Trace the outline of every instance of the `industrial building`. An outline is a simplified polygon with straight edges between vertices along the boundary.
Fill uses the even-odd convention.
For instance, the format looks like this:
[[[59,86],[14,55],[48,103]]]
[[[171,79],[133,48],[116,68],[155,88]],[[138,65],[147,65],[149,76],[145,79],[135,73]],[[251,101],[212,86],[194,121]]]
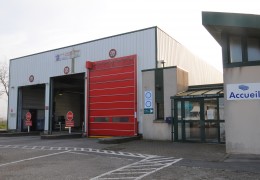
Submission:
[[[95,40],[22,57],[10,60],[10,72],[8,118],[8,129],[19,132],[26,131],[29,125],[31,131],[39,131],[49,134],[55,131],[66,131],[66,121],[73,118],[72,132],[82,132],[87,136],[135,136],[142,133],[144,139],[170,140],[173,134],[171,124],[166,121],[172,116],[171,105],[171,97],[187,90],[189,86],[208,84],[222,83],[223,74],[194,55],[182,45],[158,27],[153,27]],[[31,120],[31,125],[26,123]]]

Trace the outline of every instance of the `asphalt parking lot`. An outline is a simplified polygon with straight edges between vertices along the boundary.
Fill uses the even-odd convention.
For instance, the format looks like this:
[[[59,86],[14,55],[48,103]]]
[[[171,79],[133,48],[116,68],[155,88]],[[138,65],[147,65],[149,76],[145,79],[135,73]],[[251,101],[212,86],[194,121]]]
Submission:
[[[90,180],[99,179],[169,179],[260,179],[260,156],[227,155],[225,152],[225,145],[215,144],[172,143],[167,141],[154,141],[140,140],[119,144],[101,144],[97,143],[97,139],[86,138],[54,140],[41,140],[39,136],[28,136],[24,137],[0,137],[0,180],[19,179],[92,179]]]
[[[82,151],[70,149],[69,150],[61,149],[56,149],[54,150],[48,147],[39,147],[39,149],[31,149],[36,147],[35,146],[29,147],[21,147],[15,148],[11,147],[2,149],[3,158],[1,158],[0,172],[1,172],[2,179],[90,179],[97,176],[110,171],[133,163],[139,160],[138,159],[132,158],[121,158],[110,156],[99,155]],[[42,148],[49,148],[47,149],[40,149]]]

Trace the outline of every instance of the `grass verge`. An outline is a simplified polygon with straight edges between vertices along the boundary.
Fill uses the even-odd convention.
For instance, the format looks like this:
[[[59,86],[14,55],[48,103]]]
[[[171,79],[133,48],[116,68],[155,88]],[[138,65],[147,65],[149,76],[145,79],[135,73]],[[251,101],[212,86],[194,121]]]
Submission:
[[[6,130],[7,128],[7,122],[5,121],[0,121],[0,129],[2,130]]]

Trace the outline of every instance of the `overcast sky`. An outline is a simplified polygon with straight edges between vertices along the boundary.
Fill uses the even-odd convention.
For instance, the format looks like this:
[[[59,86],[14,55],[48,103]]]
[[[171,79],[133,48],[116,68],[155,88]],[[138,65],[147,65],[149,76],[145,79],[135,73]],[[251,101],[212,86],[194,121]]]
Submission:
[[[0,0],[0,62],[7,61],[10,59],[35,53],[80,43],[109,36],[154,26],[158,26],[160,28],[186,47],[192,52],[220,70],[222,70],[221,53],[220,47],[202,25],[201,20],[201,12],[206,11],[229,12],[255,14],[260,14],[259,2],[256,0],[159,0]],[[0,117],[6,114],[4,102],[2,97],[0,109]]]

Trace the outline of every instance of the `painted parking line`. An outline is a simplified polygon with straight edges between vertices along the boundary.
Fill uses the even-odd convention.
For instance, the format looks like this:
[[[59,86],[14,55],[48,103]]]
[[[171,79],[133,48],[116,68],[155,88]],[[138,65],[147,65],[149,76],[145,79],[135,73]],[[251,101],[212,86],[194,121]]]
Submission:
[[[0,145],[0,148],[4,148],[21,149],[25,149],[40,150],[44,150],[61,151],[69,151],[84,152],[95,153],[112,155],[121,156],[133,157],[138,158],[144,158],[157,157],[154,155],[143,154],[137,153],[124,152],[116,151],[104,150],[89,148],[70,147],[56,147],[40,146],[36,146],[18,145]]]
[[[146,158],[138,162],[122,167],[118,169],[107,172],[91,179],[92,180],[106,180],[111,179],[124,180],[128,179],[139,180],[149,175],[178,162],[182,160],[182,158],[178,159],[171,157],[157,157],[155,158]]]
[[[122,157],[108,156],[109,158],[114,159],[122,159],[120,160],[124,159],[122,160],[134,161],[133,157],[132,159],[130,158]],[[87,152],[75,152],[72,151],[68,152],[68,153],[80,155],[89,156],[90,154],[85,153]]]
[[[167,157],[154,155],[135,153],[111,151],[109,150],[103,150],[90,148],[68,147],[58,147],[38,146],[16,145],[0,145],[0,148],[4,148],[11,149],[9,148],[18,149],[26,149],[39,150],[62,151],[55,153],[26,159],[18,161],[7,163],[0,165],[0,167],[5,165],[18,163],[21,162],[49,156],[64,153],[74,153],[83,155],[87,155],[86,153],[95,153],[102,154],[119,156],[126,157],[141,158],[142,160],[114,170],[105,173],[95,177],[90,180],[95,180],[104,179],[102,180],[115,179],[121,180],[131,179],[138,180],[155,172],[172,165],[182,160],[182,158]]]
[[[41,158],[52,156],[61,154],[66,153],[71,151],[61,151],[63,152],[59,152],[45,155],[39,156],[34,157],[20,160],[7,163],[1,164],[0,163],[0,167],[7,166],[8,165],[15,164],[26,161],[29,161]]]

